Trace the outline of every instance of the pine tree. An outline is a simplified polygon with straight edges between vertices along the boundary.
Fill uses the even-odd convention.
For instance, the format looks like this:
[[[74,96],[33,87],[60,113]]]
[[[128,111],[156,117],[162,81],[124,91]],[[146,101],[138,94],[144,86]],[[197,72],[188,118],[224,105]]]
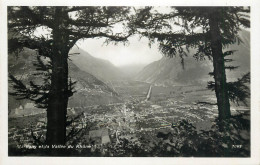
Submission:
[[[226,69],[234,69],[237,67],[231,66],[226,66],[225,63],[229,60],[224,57],[233,54],[233,51],[223,52],[223,48],[240,41],[238,34],[238,32],[242,27],[249,28],[250,26],[249,14],[250,10],[248,7],[172,7],[170,12],[166,14],[162,14],[156,11],[153,11],[153,7],[145,7],[147,8],[137,10],[137,15],[132,18],[131,26],[135,28],[141,35],[149,38],[152,44],[156,39],[159,43],[159,48],[164,55],[171,57],[178,54],[182,59],[182,63],[184,67],[184,58],[182,58],[188,54],[186,52],[191,48],[197,49],[197,53],[193,56],[197,59],[205,59],[206,56],[213,61],[214,70],[212,74],[215,80],[208,85],[214,86],[217,99],[217,103],[219,114],[219,119],[222,120],[229,118],[231,116],[229,99],[235,96],[228,96],[233,92],[228,92],[231,86],[227,83],[226,76]],[[184,50],[186,46],[187,51]]]
[[[31,91],[25,88],[21,83],[16,81],[14,77],[10,76],[10,78],[18,84],[17,89],[20,89],[16,95],[28,93],[27,98],[33,98],[32,94],[38,95],[33,99],[38,99],[38,105],[41,101],[45,100],[47,111],[47,123],[46,144],[66,144],[66,119],[67,113],[68,97],[72,95],[70,88],[71,84],[68,77],[68,61],[70,49],[75,45],[78,40],[90,38],[106,37],[108,42],[124,42],[132,33],[127,33],[113,34],[113,26],[126,20],[127,15],[129,11],[129,7],[35,7],[21,6],[17,7],[8,7],[8,26],[9,32],[16,33],[23,37],[17,37],[9,38],[8,45],[9,52],[18,52],[24,47],[38,50],[38,55],[50,58],[51,64],[50,82],[48,92],[45,93],[44,98],[40,98],[38,93],[31,93],[40,87],[30,84],[36,89]],[[51,35],[47,37],[38,37],[34,35],[35,30],[40,27],[50,31]]]

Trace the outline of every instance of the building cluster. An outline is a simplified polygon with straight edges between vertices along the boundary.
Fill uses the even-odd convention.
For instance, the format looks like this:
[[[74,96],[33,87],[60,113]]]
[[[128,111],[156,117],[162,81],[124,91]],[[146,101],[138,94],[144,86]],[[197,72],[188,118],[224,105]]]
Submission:
[[[215,113],[207,107],[204,111],[198,111],[204,106],[198,107],[194,107],[194,105],[188,104],[181,100],[166,99],[164,100],[155,102],[151,101],[136,101],[124,103],[91,106],[78,108],[78,107],[68,108],[68,115],[75,116],[79,113],[79,110],[84,113],[79,119],[74,121],[67,129],[70,130],[73,128],[87,130],[85,135],[79,140],[82,140],[92,147],[99,145],[106,145],[112,143],[119,143],[121,138],[127,139],[136,140],[144,133],[148,132],[151,134],[156,134],[160,129],[164,129],[166,127],[170,127],[179,120],[184,118],[188,118],[191,120],[199,122],[205,120],[198,116],[203,116],[201,113],[205,115],[214,115]],[[46,129],[46,117],[41,117],[32,128],[26,128],[22,129],[12,128],[9,129],[9,142],[14,142],[19,141],[22,143],[31,143],[31,131],[36,137],[40,138],[45,135]],[[32,105],[28,103],[26,106],[17,108],[20,110],[36,108]]]

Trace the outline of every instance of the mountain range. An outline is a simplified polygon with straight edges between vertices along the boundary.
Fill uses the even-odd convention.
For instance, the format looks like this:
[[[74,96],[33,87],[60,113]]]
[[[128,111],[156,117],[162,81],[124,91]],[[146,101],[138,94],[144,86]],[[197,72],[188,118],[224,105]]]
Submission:
[[[73,64],[75,64],[80,70],[84,71],[93,75],[99,79],[106,82],[107,81],[115,80],[125,78],[124,74],[115,66],[110,62],[109,61],[94,57],[87,52],[80,48],[78,48],[74,46],[71,50],[70,53],[71,54],[70,58]]]
[[[88,105],[104,104],[121,102],[120,97],[119,99],[118,94],[105,83],[90,73],[95,71],[96,67],[91,68],[91,70],[84,71],[87,67],[80,68],[75,64],[79,64],[76,59],[75,61],[69,61],[69,76],[72,81],[76,81],[76,84],[74,85],[74,89],[76,92],[69,100],[68,106],[71,107],[90,106]],[[8,72],[15,77],[20,80],[27,86],[29,87],[29,82],[33,81],[34,83],[39,85],[43,83],[43,75],[35,75],[37,72],[36,68],[33,64],[37,62],[37,54],[35,50],[24,48],[24,50],[19,53],[18,56],[11,54],[8,57]],[[114,66],[108,62],[100,59],[96,59],[88,54],[84,54],[87,58],[83,60],[91,60],[87,62],[90,66],[99,66],[103,65],[103,69],[107,71],[107,75],[110,71],[118,72]],[[9,113],[14,114],[10,112],[14,110],[14,109],[27,104],[31,102],[25,99],[17,100],[15,96],[9,95],[8,99]],[[8,85],[8,91],[12,93],[13,89],[10,82]],[[99,70],[96,75],[104,74]],[[48,59],[40,58],[44,61]],[[23,114],[17,114],[21,116]],[[107,81],[108,76],[106,77]]]
[[[207,74],[213,71],[213,66],[212,61],[207,59],[202,61],[197,61],[193,58],[193,54],[197,51],[195,49],[191,49],[187,52],[188,56],[184,58],[184,68],[182,67],[181,60],[178,56],[171,58],[167,57],[163,57],[159,60],[152,63],[148,65],[140,72],[135,76],[135,80],[151,83],[163,85],[179,85],[200,84],[204,84],[208,81],[213,79]],[[243,30],[238,33],[242,42],[238,44],[238,43],[231,45],[223,50],[226,51],[235,50],[234,54],[228,57],[235,61],[225,64],[231,66],[240,66],[236,69],[231,71],[230,70],[226,70],[227,77],[228,81],[233,81],[250,71],[250,32],[246,31],[247,30]]]
[[[113,80],[124,80],[133,79],[139,81],[162,85],[182,85],[201,84],[205,85],[206,82],[213,79],[207,74],[213,71],[212,62],[209,60],[197,61],[192,57],[196,50],[190,50],[187,57],[184,57],[184,68],[182,67],[180,59],[178,56],[171,58],[163,57],[159,60],[147,65],[142,69],[143,66],[138,66],[132,65],[118,68],[108,61],[93,57],[87,52],[82,49],[75,47],[73,47],[70,52],[69,69],[69,75],[73,81],[77,82],[75,86],[76,93],[69,99],[69,107],[111,103],[116,102],[120,102],[122,101],[110,85]],[[29,85],[29,81],[33,81],[37,84],[42,83],[42,79],[34,76],[36,69],[33,64],[36,60],[36,51],[25,48],[18,56],[12,55],[8,55],[8,72]],[[227,77],[228,81],[232,81],[240,77],[244,74],[250,71],[250,32],[243,30],[238,34],[243,42],[239,44],[232,45],[224,50],[237,50],[231,57],[234,61],[228,65],[240,66],[238,69],[231,71],[227,70]],[[13,109],[25,104],[29,102],[25,100],[17,101],[14,97],[9,95],[9,109]],[[12,91],[12,89],[9,82],[9,91]]]

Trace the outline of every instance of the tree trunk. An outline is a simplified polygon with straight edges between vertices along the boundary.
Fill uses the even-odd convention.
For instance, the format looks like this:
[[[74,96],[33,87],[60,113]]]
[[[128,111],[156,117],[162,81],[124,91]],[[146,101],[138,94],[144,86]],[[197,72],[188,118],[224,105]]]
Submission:
[[[46,140],[47,144],[51,145],[55,144],[59,144],[63,145],[66,141],[66,117],[67,113],[68,95],[68,61],[67,63],[68,53],[69,49],[67,47],[68,35],[66,35],[65,26],[66,26],[63,22],[63,13],[61,7],[56,7],[55,10],[54,23],[55,25],[52,32],[53,36],[53,44],[51,60],[52,60],[51,88],[49,94],[49,101],[47,111],[47,129]]]
[[[222,120],[229,118],[231,116],[229,99],[228,95],[226,79],[225,67],[224,58],[222,50],[221,33],[220,34],[219,22],[221,21],[221,17],[220,12],[213,12],[210,17],[209,20],[210,30],[211,42],[211,46],[213,59],[214,73],[215,87],[215,91],[217,99],[217,103],[219,115],[219,119]]]

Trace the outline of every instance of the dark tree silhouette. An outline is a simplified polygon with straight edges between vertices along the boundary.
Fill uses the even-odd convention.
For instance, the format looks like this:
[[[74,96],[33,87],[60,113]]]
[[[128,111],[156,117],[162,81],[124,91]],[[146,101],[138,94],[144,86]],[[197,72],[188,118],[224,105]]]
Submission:
[[[113,26],[127,20],[127,15],[129,12],[129,7],[36,7],[21,6],[17,7],[8,7],[8,26],[9,32],[15,33],[14,37],[9,37],[8,46],[9,53],[16,52],[16,53],[24,47],[38,50],[38,55],[50,58],[50,82],[48,88],[45,89],[49,92],[39,93],[41,87],[31,83],[32,88],[28,89],[24,86],[12,76],[9,77],[15,82],[18,91],[14,94],[27,98],[34,99],[37,105],[44,103],[47,110],[47,123],[46,144],[65,144],[66,140],[66,122],[68,98],[72,95],[71,87],[72,83],[69,81],[68,74],[68,63],[69,51],[79,39],[106,37],[108,42],[124,42],[132,34],[123,32],[119,34],[113,34]],[[50,32],[50,35],[46,37],[45,36],[39,37],[35,36],[34,33],[37,28],[42,28]],[[43,65],[40,67],[48,67],[39,61],[38,65]]]
[[[141,35],[149,38],[152,44],[156,39],[159,43],[159,48],[164,55],[172,57],[177,54],[181,57],[183,66],[184,66],[184,56],[188,56],[186,52],[191,48],[197,49],[197,53],[193,56],[199,60],[203,60],[206,56],[213,61],[214,70],[212,74],[214,77],[214,82],[210,82],[211,88],[213,85],[216,95],[219,114],[220,121],[231,117],[229,98],[233,101],[235,97],[238,98],[239,96],[236,97],[234,92],[228,92],[232,84],[227,82],[225,69],[234,69],[237,67],[231,66],[226,66],[225,62],[231,61],[224,57],[230,55],[234,52],[232,51],[223,52],[223,48],[240,41],[238,34],[238,32],[243,26],[249,29],[250,25],[249,15],[250,9],[247,7],[172,7],[171,12],[164,14],[154,11],[152,7],[147,7],[135,11],[138,13],[132,19],[131,27],[137,29]],[[186,46],[187,51],[184,51]]]

